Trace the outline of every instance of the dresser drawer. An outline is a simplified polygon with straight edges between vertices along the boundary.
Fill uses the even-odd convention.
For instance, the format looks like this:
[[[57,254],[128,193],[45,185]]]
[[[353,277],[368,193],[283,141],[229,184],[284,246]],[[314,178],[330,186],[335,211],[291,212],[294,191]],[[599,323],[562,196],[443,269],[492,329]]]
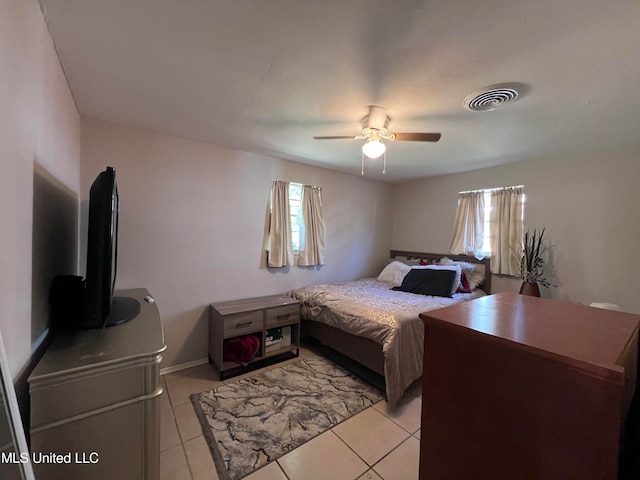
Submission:
[[[161,394],[159,367],[162,356],[158,354],[145,356],[130,365],[124,363],[60,374],[54,379],[47,379],[32,382],[30,391],[31,405],[31,429],[48,428],[58,423],[68,421],[79,415],[89,416],[98,415],[106,409],[123,406],[149,397],[156,393]]]
[[[290,305],[287,305],[266,309],[266,323],[267,327],[270,327],[282,325],[288,325],[299,322],[300,318],[300,308],[299,304],[294,304]]]
[[[223,336],[226,338],[237,336],[249,333],[258,332],[263,330],[263,311],[255,311],[251,312],[246,312],[230,315],[224,317],[224,329]]]

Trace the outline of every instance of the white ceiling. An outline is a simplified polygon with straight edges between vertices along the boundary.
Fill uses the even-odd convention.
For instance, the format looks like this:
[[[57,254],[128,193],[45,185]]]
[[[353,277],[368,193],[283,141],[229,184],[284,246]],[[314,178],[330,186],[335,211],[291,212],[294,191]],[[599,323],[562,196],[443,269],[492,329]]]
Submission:
[[[365,176],[391,182],[474,169],[533,158],[583,150],[640,145],[640,3],[636,0],[487,0],[471,1],[285,0],[39,0],[81,115],[145,128],[206,142],[348,172],[360,175],[360,140],[317,141],[312,136],[358,134],[369,105],[384,105],[391,118],[390,131],[443,133],[439,143],[398,142],[388,145],[386,176],[381,175],[381,160],[367,162]],[[489,112],[471,112],[462,107],[463,98],[482,87],[513,81],[526,86],[517,102]]]

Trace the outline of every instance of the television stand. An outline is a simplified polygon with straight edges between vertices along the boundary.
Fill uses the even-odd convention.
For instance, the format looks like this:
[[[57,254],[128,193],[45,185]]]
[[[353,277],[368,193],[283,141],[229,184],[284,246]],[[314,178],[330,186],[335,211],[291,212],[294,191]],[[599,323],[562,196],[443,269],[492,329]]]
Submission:
[[[109,316],[108,316],[104,326],[107,327],[120,324],[132,319],[140,313],[140,302],[135,298],[120,296],[114,296],[112,300],[110,312]]]

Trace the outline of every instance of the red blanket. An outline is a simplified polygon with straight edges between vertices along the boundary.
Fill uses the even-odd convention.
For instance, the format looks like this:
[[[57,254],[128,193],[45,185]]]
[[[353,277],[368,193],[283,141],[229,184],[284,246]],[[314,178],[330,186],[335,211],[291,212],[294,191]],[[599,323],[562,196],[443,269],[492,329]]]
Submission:
[[[226,340],[223,349],[223,360],[245,364],[252,360],[258,352],[260,345],[260,339],[255,335],[246,335],[244,336],[236,337]]]

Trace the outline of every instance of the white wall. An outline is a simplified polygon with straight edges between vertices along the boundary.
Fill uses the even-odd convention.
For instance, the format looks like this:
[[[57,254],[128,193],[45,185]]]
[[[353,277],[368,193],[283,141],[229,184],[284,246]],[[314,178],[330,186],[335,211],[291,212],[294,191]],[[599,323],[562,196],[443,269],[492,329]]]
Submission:
[[[568,155],[561,158],[546,158],[459,174],[436,177],[395,186],[392,248],[425,251],[448,251],[459,191],[517,185],[525,185],[525,229],[546,227],[549,240],[553,246],[546,273],[559,288],[543,289],[543,296],[586,304],[596,301],[620,304],[625,311],[640,313],[640,298],[635,263],[636,254],[640,246],[640,216],[637,211],[640,200],[640,150],[619,150]],[[503,277],[493,276],[493,291],[517,291],[521,282]]]
[[[392,186],[386,184],[265,156],[261,156],[96,120],[82,119],[82,194],[84,215],[89,187],[96,175],[108,165],[115,167],[120,197],[120,228],[117,288],[147,287],[156,299],[163,319],[168,350],[164,353],[163,368],[199,360],[207,357],[208,304],[217,301],[281,293],[297,286],[356,278],[378,274],[388,253],[391,237]],[[325,266],[317,268],[266,269],[263,247],[266,233],[268,200],[272,180],[288,180],[322,187],[327,249]],[[83,221],[80,232],[85,232],[87,222]]]
[[[80,120],[37,2],[32,0],[7,0],[2,3],[0,21],[0,202],[0,325],[6,346],[10,369],[15,378],[28,362],[32,353],[48,328],[46,291],[51,278],[58,273],[74,273],[77,244],[77,218],[70,219],[69,207],[76,212],[80,173]],[[57,236],[46,228],[52,225],[51,216],[57,214],[55,205],[40,210],[51,196],[63,199],[65,230],[61,238],[70,240],[74,245],[65,245],[64,240],[54,239],[42,251],[34,252],[33,244],[43,245],[40,235]],[[63,265],[53,258],[58,254],[67,261],[72,258],[73,265]],[[43,189],[34,193],[34,183]],[[38,226],[34,228],[34,217],[38,218]],[[68,227],[76,229],[70,235]]]

